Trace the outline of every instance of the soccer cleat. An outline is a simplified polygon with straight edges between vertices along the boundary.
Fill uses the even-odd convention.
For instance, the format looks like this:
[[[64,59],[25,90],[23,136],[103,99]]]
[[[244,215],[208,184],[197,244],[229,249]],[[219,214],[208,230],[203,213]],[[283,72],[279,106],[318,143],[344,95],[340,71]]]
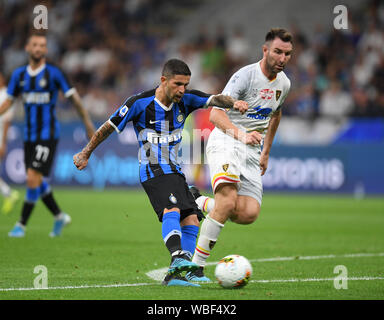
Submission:
[[[13,229],[8,233],[8,236],[11,237],[20,238],[25,236],[25,228],[21,223],[17,222]]]
[[[167,274],[162,283],[162,285],[169,286],[183,286],[196,287],[200,287],[200,285],[193,283],[188,282],[188,280],[184,277],[179,275],[175,275]]]
[[[4,198],[4,200],[3,205],[1,209],[2,213],[6,215],[7,214],[11,212],[16,202],[18,201],[19,197],[19,192],[15,190],[13,190],[9,196]]]
[[[179,255],[174,259],[173,259],[167,273],[171,275],[175,275],[185,271],[189,272],[190,271],[194,271],[200,267],[196,264],[186,259],[184,255]]]
[[[52,231],[49,235],[51,236],[49,237],[55,237],[60,235],[64,226],[65,226],[71,222],[71,218],[68,214],[64,213],[60,213],[61,217],[55,220]]]
[[[200,193],[199,189],[197,187],[193,186],[189,186],[189,189],[195,200],[202,196]]]
[[[187,273],[185,277],[188,281],[199,282],[209,283],[212,282],[209,278],[205,276],[203,271],[203,267],[199,267],[197,270],[190,272]]]

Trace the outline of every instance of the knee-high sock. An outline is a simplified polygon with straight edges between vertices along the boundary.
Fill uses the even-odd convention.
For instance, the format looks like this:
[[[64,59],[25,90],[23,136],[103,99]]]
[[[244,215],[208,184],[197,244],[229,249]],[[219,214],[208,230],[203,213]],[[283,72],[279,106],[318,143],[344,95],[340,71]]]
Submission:
[[[162,224],[162,236],[165,244],[169,251],[171,255],[178,253],[182,251],[181,238],[182,234],[180,224],[180,214],[175,211],[171,211],[173,212],[168,212],[163,215]]]
[[[200,234],[192,261],[197,264],[201,266],[205,266],[206,260],[209,256],[211,251],[213,248],[224,225],[213,219],[208,215],[204,220],[201,226]]]
[[[29,219],[33,209],[40,195],[40,188],[38,187],[36,188],[27,188],[25,201],[24,202],[21,215],[20,223],[25,226],[27,223]]]
[[[197,237],[199,230],[199,226],[193,225],[186,225],[181,227],[182,236],[181,241],[182,248],[184,253],[186,253],[191,260],[195,250]]]

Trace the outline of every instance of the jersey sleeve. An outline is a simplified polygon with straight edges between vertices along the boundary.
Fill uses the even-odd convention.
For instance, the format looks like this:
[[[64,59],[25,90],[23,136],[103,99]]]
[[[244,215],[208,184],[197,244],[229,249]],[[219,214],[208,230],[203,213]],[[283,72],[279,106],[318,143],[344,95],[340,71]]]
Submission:
[[[123,131],[129,121],[131,121],[135,119],[139,112],[138,107],[136,103],[130,103],[130,99],[127,99],[124,104],[117,109],[111,116],[108,121],[117,132],[120,133]]]
[[[188,109],[188,113],[190,113],[198,109],[208,107],[209,103],[213,96],[213,95],[205,93],[201,91],[197,90],[188,90],[184,95],[183,100],[185,105]]]
[[[246,76],[244,71],[240,69],[240,70],[233,74],[222,92],[223,95],[227,95],[237,100],[241,100],[241,98],[245,92],[247,87],[247,81]],[[217,107],[213,107],[219,109],[226,110],[225,108]]]
[[[281,98],[280,105],[279,103],[279,107],[281,107],[285,100],[290,90],[291,85],[290,80],[287,85],[287,87],[284,94]]]
[[[65,74],[58,68],[56,68],[55,70],[54,77],[55,75],[55,80],[59,87],[63,92],[65,97],[68,98],[75,93],[75,88],[72,87]]]
[[[281,109],[281,108],[289,92],[291,85],[291,83],[289,79],[288,78],[287,84],[285,90],[285,91],[281,97],[280,102],[278,108],[274,111],[277,112]]]
[[[19,83],[20,79],[20,73],[15,71],[14,71],[11,76],[10,80],[8,84],[7,91],[7,98],[11,99],[12,100],[19,94],[20,90]]]

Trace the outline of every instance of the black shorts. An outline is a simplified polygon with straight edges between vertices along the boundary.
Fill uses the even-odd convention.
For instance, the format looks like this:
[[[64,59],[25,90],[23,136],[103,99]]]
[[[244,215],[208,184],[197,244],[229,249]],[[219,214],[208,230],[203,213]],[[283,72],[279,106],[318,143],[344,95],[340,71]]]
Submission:
[[[175,207],[180,210],[180,222],[189,215],[196,214],[200,222],[204,215],[198,208],[186,182],[185,177],[179,174],[165,174],[142,182],[143,187],[148,196],[153,208],[158,216],[159,220],[161,223],[164,209],[170,209]]]
[[[58,140],[48,140],[46,141],[24,142],[24,157],[25,165],[26,169],[30,168],[35,170],[43,174],[43,176],[49,176],[53,162],[57,144]]]

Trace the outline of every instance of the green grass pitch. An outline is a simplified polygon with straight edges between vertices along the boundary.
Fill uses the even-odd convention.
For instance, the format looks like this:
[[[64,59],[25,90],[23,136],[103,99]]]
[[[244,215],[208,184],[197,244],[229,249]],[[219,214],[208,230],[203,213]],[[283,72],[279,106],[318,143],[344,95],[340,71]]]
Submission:
[[[253,269],[252,281],[244,288],[237,290],[221,289],[217,283],[205,284],[200,288],[164,287],[146,274],[151,271],[167,267],[170,261],[169,255],[161,237],[161,226],[143,190],[114,190],[96,191],[84,189],[57,189],[55,195],[61,207],[72,216],[72,224],[65,228],[61,237],[52,239],[48,235],[52,227],[53,219],[42,203],[38,203],[28,225],[26,237],[19,239],[8,238],[7,234],[20,216],[21,200],[13,212],[6,216],[0,214],[0,300],[13,299],[100,299],[157,300],[171,299],[196,300],[219,300],[342,299],[384,299],[384,198],[370,198],[356,200],[349,196],[281,194],[265,193],[260,218],[252,225],[238,225],[228,222],[225,226],[209,260],[210,264],[206,268],[206,275],[214,279],[214,262],[229,254],[245,255],[252,263]],[[48,270],[48,290],[33,290],[35,277],[34,268],[43,264]],[[347,289],[334,289],[334,268],[338,265],[346,266],[348,274]]]

